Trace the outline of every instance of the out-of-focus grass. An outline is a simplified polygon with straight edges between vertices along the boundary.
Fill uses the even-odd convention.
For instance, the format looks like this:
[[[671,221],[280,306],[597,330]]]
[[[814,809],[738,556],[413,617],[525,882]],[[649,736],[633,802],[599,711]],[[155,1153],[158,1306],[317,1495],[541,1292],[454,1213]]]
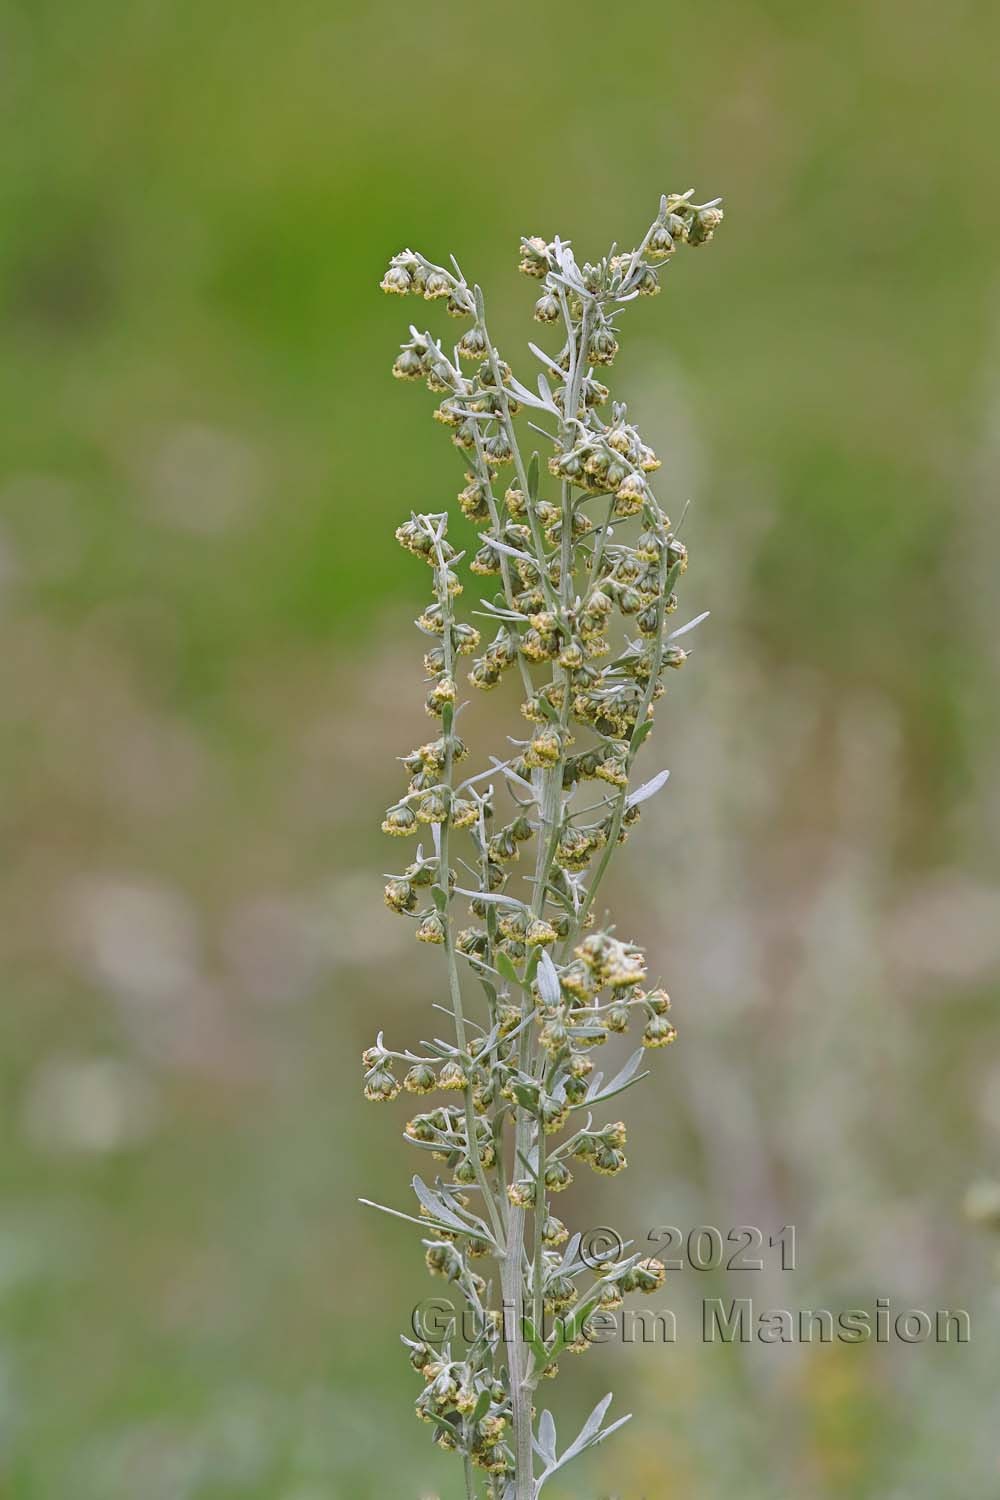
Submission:
[[[671,503],[693,496],[691,607],[712,607],[716,634],[679,687],[667,747],[693,813],[646,834],[667,973],[684,975],[690,1052],[758,1091],[760,1155],[750,1159],[733,1090],[677,1091],[669,1168],[636,1147],[634,1169],[660,1214],[762,1215],[768,1203],[732,1201],[744,1176],[817,1225],[810,1297],[869,1298],[929,1214],[934,1231],[902,1285],[985,1303],[985,1259],[953,1227],[965,1174],[1000,1149],[988,1044],[996,1041],[991,848],[996,606],[990,562],[998,378],[992,118],[997,12],[986,5],[718,3],[684,9],[344,7],[10,0],[0,15],[3,116],[0,570],[5,863],[0,878],[6,996],[0,1011],[0,1486],[18,1499],[323,1500],[457,1490],[407,1410],[411,1385],[393,1344],[402,1310],[426,1289],[414,1246],[350,1208],[358,1190],[402,1194],[395,1117],[362,1115],[355,1064],[376,1012],[416,1036],[436,981],[379,907],[377,815],[420,717],[416,643],[403,632],[421,586],[389,530],[411,506],[442,505],[461,478],[424,395],[395,386],[388,365],[412,309],[375,291],[385,258],[405,241],[457,255],[491,295],[506,354],[523,353],[531,291],[512,271],[520,232],[571,234],[584,254],[640,230],[664,187],[726,193],[729,217],[711,253],[670,270],[663,298],[639,311],[616,377],[666,461]],[[637,1494],[957,1494],[956,1450],[978,1497],[993,1458],[977,1405],[988,1376],[969,1352],[903,1369],[824,1350],[800,1382],[688,1350],[611,1361],[638,1413],[624,1456],[578,1481]],[[582,1366],[561,1401],[603,1393],[603,1375]],[[908,1402],[924,1437],[901,1457]],[[867,1047],[859,1070],[844,1028]]]

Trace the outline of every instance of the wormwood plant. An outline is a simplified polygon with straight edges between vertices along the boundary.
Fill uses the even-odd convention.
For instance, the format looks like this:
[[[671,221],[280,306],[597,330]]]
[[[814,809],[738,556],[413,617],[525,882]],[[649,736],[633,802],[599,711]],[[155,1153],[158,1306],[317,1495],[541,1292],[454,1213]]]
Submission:
[[[718,200],[697,206],[690,193],[667,196],[637,249],[579,266],[568,242],[523,239],[519,270],[542,283],[533,316],[558,328],[563,344],[551,354],[530,345],[542,368],[533,390],[516,379],[490,336],[481,289],[468,285],[454,257],[449,270],[408,249],[394,256],[381,284],[385,292],[439,300],[467,326],[451,352],[433,333],[412,327],[393,368],[400,380],[422,380],[441,400],[435,413],[468,464],[458,506],[479,532],[469,571],[496,589],[472,612],[493,636],[458,615],[461,553],[448,541],[448,513],[414,513],[395,532],[400,544],[430,567],[433,596],[415,623],[426,638],[427,709],[441,733],[402,758],[410,783],[381,826],[388,835],[430,839],[384,890],[390,909],[414,921],[417,940],[442,948],[454,1039],[423,1042],[417,1052],[392,1050],[381,1034],[364,1055],[364,1092],[370,1100],[445,1094],[406,1124],[405,1137],[435,1165],[413,1181],[421,1226],[429,1271],[450,1281],[464,1305],[444,1344],[402,1339],[424,1383],[415,1405],[441,1446],[461,1455],[468,1497],[533,1500],[553,1473],[629,1419],[604,1425],[609,1395],[561,1453],[552,1416],[544,1410],[535,1429],[534,1392],[564,1353],[588,1350],[596,1312],[618,1309],[629,1292],[656,1292],[665,1277],[660,1262],[629,1253],[593,1267],[549,1200],[570,1185],[577,1162],[611,1177],[626,1168],[624,1123],[604,1120],[606,1104],[640,1079],[643,1054],[675,1040],[666,990],[649,982],[643,951],[597,914],[597,898],[613,854],[668,776],[666,770],[633,788],[633,765],[650,732],[667,669],[680,668],[688,655],[677,639],[699,621],[669,629],[688,555],[653,493],[649,476],[662,465],[600,378],[618,353],[617,319],[629,302],[655,293],[677,247],[707,245],[723,216]],[[467,748],[457,731],[463,666],[471,686],[484,691],[515,678],[526,728],[484,771],[462,775]],[[593,1051],[635,1026],[642,1045],[612,1077],[595,1070]],[[525,426],[551,448],[544,491],[538,455],[525,456]]]

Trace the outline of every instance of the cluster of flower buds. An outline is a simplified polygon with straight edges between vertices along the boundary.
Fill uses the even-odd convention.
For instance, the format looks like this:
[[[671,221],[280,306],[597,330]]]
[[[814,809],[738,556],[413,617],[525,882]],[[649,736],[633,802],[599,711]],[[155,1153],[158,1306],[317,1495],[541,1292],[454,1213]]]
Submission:
[[[404,1339],[412,1366],[423,1378],[424,1386],[415,1403],[417,1415],[435,1427],[435,1443],[447,1450],[467,1453],[475,1467],[493,1476],[504,1476],[513,1472],[513,1455],[505,1439],[509,1427],[510,1407],[506,1391],[501,1383],[490,1380],[484,1369],[468,1359],[452,1360],[450,1345],[438,1348],[423,1342]]]
[[[384,886],[388,910],[414,922],[416,939],[443,949],[456,1044],[434,1041],[420,1054],[390,1051],[381,1038],[364,1055],[364,1093],[371,1100],[439,1094],[406,1125],[406,1139],[438,1166],[434,1188],[419,1185],[426,1265],[464,1296],[476,1331],[455,1351],[405,1341],[425,1384],[416,1405],[440,1443],[486,1473],[490,1500],[519,1500],[531,1493],[531,1390],[554,1371],[559,1351],[589,1348],[588,1321],[630,1292],[656,1292],[664,1267],[636,1256],[591,1271],[550,1201],[572,1184],[575,1165],[614,1177],[626,1168],[626,1126],[594,1115],[639,1079],[642,1059],[675,1039],[668,994],[648,980],[645,953],[610,924],[596,926],[596,899],[611,857],[667,775],[636,785],[633,773],[671,669],[682,667],[688,653],[670,624],[689,554],[653,492],[654,477],[675,492],[675,465],[655,452],[601,378],[618,354],[622,316],[635,299],[655,294],[676,247],[707,245],[723,218],[718,201],[695,205],[692,192],[667,196],[638,247],[578,265],[569,243],[524,238],[519,269],[540,284],[533,316],[560,336],[551,352],[531,347],[541,366],[532,384],[521,384],[491,339],[482,293],[461,275],[408,249],[393,257],[381,284],[385,292],[439,301],[466,324],[455,346],[412,324],[392,369],[399,380],[424,382],[464,466],[457,507],[476,537],[465,553],[448,541],[448,511],[413,512],[395,532],[401,546],[431,569],[431,595],[415,622],[425,642],[425,705],[436,730],[401,759],[408,783],[381,825],[394,838],[422,834],[431,841]],[[468,746],[455,730],[465,683],[488,692],[513,679],[520,701],[521,737],[482,771],[465,775]],[[503,1329],[496,1289],[515,1275],[533,1319],[534,1341]],[[594,1052],[633,1028],[641,1044],[608,1078],[595,1067]],[[526,419],[552,442],[546,464],[524,447]],[[464,582],[478,584],[474,616],[486,629],[458,617]],[[500,1274],[492,1279],[474,1267],[493,1258]],[[468,990],[479,986],[483,996],[474,1016]]]

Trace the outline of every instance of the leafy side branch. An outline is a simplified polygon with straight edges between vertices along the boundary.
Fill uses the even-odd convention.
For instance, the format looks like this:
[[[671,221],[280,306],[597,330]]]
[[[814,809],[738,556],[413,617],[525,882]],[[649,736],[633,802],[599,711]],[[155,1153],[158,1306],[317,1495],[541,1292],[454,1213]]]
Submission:
[[[618,353],[618,318],[629,302],[655,293],[677,247],[707,245],[723,217],[718,200],[696,206],[690,194],[668,196],[637,249],[580,265],[565,241],[522,240],[520,270],[541,284],[533,316],[559,330],[562,345],[552,353],[530,346],[541,367],[532,387],[517,380],[490,336],[482,292],[461,274],[408,249],[394,257],[381,284],[386,292],[446,301],[448,313],[467,322],[455,348],[413,325],[393,368],[400,380],[421,380],[441,399],[435,414],[467,461],[458,507],[479,533],[471,559],[448,542],[448,513],[410,515],[395,535],[431,572],[431,596],[416,624],[428,641],[426,707],[441,733],[403,758],[409,785],[382,822],[386,834],[429,838],[385,888],[388,907],[414,922],[417,939],[442,948],[453,1037],[422,1043],[418,1052],[392,1050],[381,1035],[364,1056],[366,1097],[444,1094],[406,1124],[406,1137],[432,1164],[413,1179],[418,1215],[388,1211],[422,1226],[428,1270],[451,1281],[465,1311],[444,1340],[403,1339],[424,1383],[416,1404],[438,1444],[461,1455],[469,1500],[534,1500],[551,1474],[609,1435],[606,1398],[561,1453],[550,1413],[535,1414],[538,1382],[555,1374],[561,1353],[587,1351],[596,1314],[619,1307],[627,1293],[657,1291],[665,1275],[659,1262],[625,1254],[593,1267],[551,1205],[581,1163],[609,1177],[626,1168],[624,1123],[599,1123],[607,1103],[640,1079],[643,1057],[675,1040],[666,991],[649,981],[643,950],[595,921],[597,896],[612,856],[668,774],[634,785],[634,763],[651,730],[667,671],[684,665],[684,628],[669,630],[688,556],[651,488],[660,461],[599,377]],[[483,771],[463,776],[468,750],[456,730],[461,680],[484,692],[516,678],[525,728]],[[595,1069],[594,1050],[636,1027],[642,1044],[612,1079]],[[494,589],[473,613],[488,625],[489,639],[457,610],[468,572]],[[539,459],[526,445],[526,427],[551,445],[544,488]]]

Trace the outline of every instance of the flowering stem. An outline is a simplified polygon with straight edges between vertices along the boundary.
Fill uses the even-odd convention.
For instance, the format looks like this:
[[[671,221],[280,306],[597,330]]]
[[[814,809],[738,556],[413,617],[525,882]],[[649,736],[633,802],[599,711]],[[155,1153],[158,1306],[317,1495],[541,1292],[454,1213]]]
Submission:
[[[464,1054],[468,1044],[460,980],[458,972],[451,913],[450,864],[450,827],[454,794],[453,787],[454,741],[454,706],[446,703],[441,716],[445,749],[443,784],[446,788],[447,814],[438,827],[439,852],[436,889],[440,904],[450,991],[458,1046]],[[468,1079],[463,1092],[468,1155],[473,1165],[475,1176],[496,1235],[502,1235],[502,1224],[482,1165],[472,1098],[472,1081]],[[444,655],[446,676],[453,679],[454,667],[451,600],[447,567],[438,537],[435,543],[437,555],[436,588],[444,622]]]
[[[499,535],[501,528],[498,505],[492,491],[492,478],[484,457],[481,432],[477,424],[474,432],[475,454],[474,467],[477,478],[484,488],[493,533]],[[500,574],[506,602],[509,609],[514,609],[515,601],[508,558],[502,552],[499,556]],[[529,699],[534,695],[534,685],[529,666],[523,655],[518,652],[518,664],[523,686]]]
[[[629,745],[627,768],[629,772],[642,742],[655,688],[662,666],[666,616],[665,597],[667,578],[667,556],[665,548],[659,564],[661,584],[657,608],[656,632],[653,656],[654,668],[650,675]],[[592,910],[598,891],[618,843],[627,802],[628,786],[624,785],[620,790],[613,810],[608,837],[567,945],[571,945],[584,926]]]
[[[485,1500],[536,1500],[532,1395],[564,1346],[587,1347],[586,1318],[601,1301],[617,1306],[626,1292],[657,1290],[665,1268],[636,1256],[609,1263],[582,1296],[575,1282],[587,1269],[558,1249],[571,1235],[551,1210],[549,1195],[568,1185],[577,1160],[608,1176],[625,1168],[625,1125],[594,1123],[603,1095],[589,1053],[638,1016],[647,1048],[673,1041],[666,992],[646,989],[643,950],[594,925],[594,904],[620,837],[665,778],[657,776],[630,799],[629,776],[650,724],[665,665],[681,666],[685,652],[666,645],[665,618],[675,604],[670,591],[685,557],[646,478],[660,463],[619,404],[600,414],[610,394],[592,370],[612,364],[618,345],[616,318],[636,297],[657,292],[659,267],[680,244],[707,245],[722,218],[717,201],[696,206],[688,194],[668,196],[636,250],[580,266],[564,241],[522,240],[521,270],[544,284],[534,312],[540,323],[563,322],[566,343],[557,360],[536,349],[545,371],[535,396],[502,361],[486,327],[484,296],[461,275],[407,249],[394,257],[382,284],[389,293],[447,299],[449,313],[472,320],[449,359],[440,341],[412,326],[393,368],[399,379],[424,381],[442,400],[436,413],[472,466],[459,502],[468,519],[487,525],[471,571],[499,578],[483,608],[502,626],[474,663],[470,682],[492,689],[516,661],[530,738],[512,738],[514,753],[489,758],[514,819],[500,827],[490,769],[455,784],[455,764],[468,752],[457,735],[457,659],[480,649],[479,630],[455,617],[459,556],[446,540],[447,516],[415,514],[396,531],[402,546],[434,568],[434,599],[416,623],[432,643],[426,654],[428,712],[440,721],[441,736],[404,757],[410,785],[385,816],[384,831],[400,837],[431,827],[435,858],[422,853],[385,887],[387,906],[418,921],[417,938],[443,947],[455,1041],[427,1040],[418,1054],[388,1048],[380,1035],[364,1055],[366,1096],[374,1101],[443,1089],[462,1093],[462,1109],[448,1103],[414,1115],[405,1134],[453,1176],[414,1180],[429,1267],[464,1297],[472,1323],[442,1342],[403,1339],[425,1384],[415,1404],[441,1446],[461,1455],[467,1500],[478,1500],[477,1470],[485,1471]],[[540,493],[537,455],[526,465],[514,423],[523,405],[557,419],[549,472],[560,480],[558,505]],[[469,964],[485,995],[486,1027],[466,1009],[459,959]],[[605,1436],[603,1403],[564,1454],[582,1452]],[[476,862],[455,858],[471,874],[471,889],[450,867],[458,831],[468,828]],[[510,868],[529,839],[536,839],[529,892],[517,884]],[[545,1413],[539,1448],[546,1478],[556,1459],[554,1422]],[[467,897],[482,926],[456,930],[454,900]],[[545,1335],[545,1306],[575,1308],[570,1323]],[[476,1264],[490,1255],[499,1269],[501,1307]],[[594,536],[582,502],[604,496],[609,507]],[[510,462],[517,477],[500,501],[494,491],[495,471]],[[581,786],[593,777],[607,783],[607,795],[595,802]],[[616,528],[641,516],[641,534],[629,543]],[[409,1069],[400,1085],[393,1070],[401,1062]]]

